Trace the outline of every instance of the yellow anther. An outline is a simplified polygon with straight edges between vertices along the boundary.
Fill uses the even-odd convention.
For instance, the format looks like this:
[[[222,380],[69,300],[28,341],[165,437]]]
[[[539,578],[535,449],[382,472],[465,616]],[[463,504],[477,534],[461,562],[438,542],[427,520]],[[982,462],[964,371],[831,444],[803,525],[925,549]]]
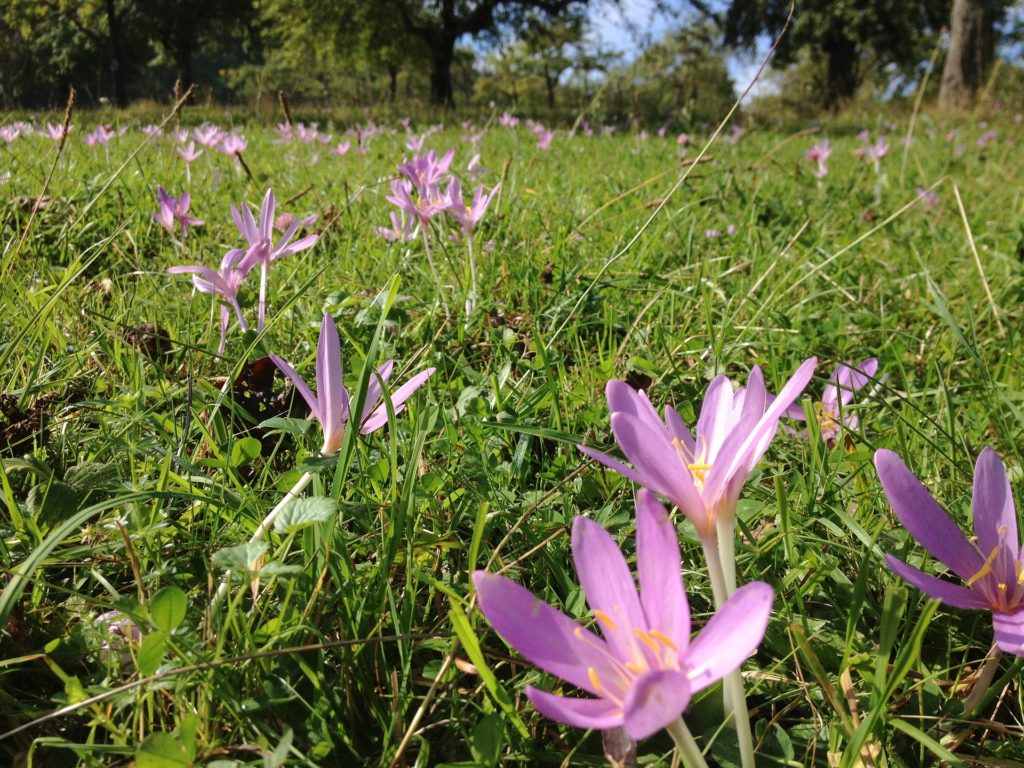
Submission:
[[[590,682],[596,692],[600,692],[602,690],[602,686],[596,670],[594,667],[588,667],[587,673]]]
[[[658,630],[653,629],[648,632],[655,639],[674,652],[678,652],[678,649],[674,642],[668,637]]]
[[[659,652],[658,645],[650,635],[642,630],[637,629],[634,631],[637,638],[656,654]]]
[[[647,670],[643,665],[633,662],[627,662],[625,666],[631,672],[635,674],[640,674]]]
[[[593,612],[596,618],[600,624],[610,631],[617,632],[618,628],[616,624],[609,614],[602,610],[598,609]]]
[[[981,569],[969,579],[965,582],[968,586],[972,586],[980,580],[991,573],[992,566],[998,555],[1000,547],[997,545],[992,551],[984,563]]]
[[[998,582],[997,587],[999,591],[1005,594],[1008,590],[1008,585],[1005,583],[999,583]]]

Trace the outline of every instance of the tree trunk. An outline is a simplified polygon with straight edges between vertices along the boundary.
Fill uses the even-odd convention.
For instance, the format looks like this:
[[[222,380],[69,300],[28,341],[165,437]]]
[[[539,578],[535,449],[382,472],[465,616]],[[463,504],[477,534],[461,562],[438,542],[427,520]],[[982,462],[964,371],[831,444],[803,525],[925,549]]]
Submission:
[[[396,101],[397,87],[397,79],[399,71],[399,65],[389,62],[386,65],[389,78],[389,99],[392,104]]]
[[[856,45],[842,30],[833,30],[825,35],[824,46],[827,57],[827,74],[826,91],[824,95],[825,105],[828,109],[833,109],[855,94],[858,84],[858,66]]]
[[[553,110],[555,107],[555,87],[557,83],[557,75],[553,77],[545,67],[544,77],[547,93],[547,101],[549,109]]]
[[[106,0],[105,7],[109,32],[110,58],[110,68],[113,81],[116,106],[120,108],[127,107],[127,98],[125,89],[120,40],[120,31],[119,22],[116,11],[115,0]]]
[[[949,45],[943,71],[938,101],[942,107],[953,109],[967,109],[971,108],[992,58],[994,37],[993,27],[996,15],[990,1],[982,0],[954,0],[951,13]]]
[[[455,38],[451,36],[441,35],[434,40],[431,46],[431,70],[430,74],[431,100],[435,105],[451,108],[455,106],[452,83],[451,70],[454,59]]]
[[[177,72],[177,76],[181,83],[183,93],[190,86],[194,84],[193,73],[193,47],[190,42],[184,41],[178,41],[174,53]]]

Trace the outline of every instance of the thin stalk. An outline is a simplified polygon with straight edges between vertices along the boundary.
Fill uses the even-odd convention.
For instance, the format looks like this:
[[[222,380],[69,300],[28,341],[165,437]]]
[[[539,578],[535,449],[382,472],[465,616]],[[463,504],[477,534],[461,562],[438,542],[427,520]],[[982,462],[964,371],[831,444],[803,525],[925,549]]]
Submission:
[[[753,743],[741,672],[738,667],[723,680],[723,696],[724,708],[732,717],[738,740],[743,768],[756,768]],[[716,608],[720,610],[729,597],[730,592],[724,574],[720,553],[721,541],[716,542],[713,538],[702,538],[702,546],[708,566]]]
[[[702,752],[682,718],[666,727],[676,746],[676,751],[686,768],[708,768]]]
[[[296,483],[285,495],[281,500],[265,517],[249,540],[250,544],[263,539],[278,516],[287,504],[301,494],[313,478],[312,472],[305,472]],[[227,593],[229,586],[229,580],[226,575],[215,596],[213,602],[215,606]]]
[[[974,717],[991,684],[999,665],[1001,652],[997,644],[993,644],[984,663],[978,678],[964,702],[966,717]]]
[[[261,259],[261,266],[259,296],[257,327],[257,331],[261,333],[264,329],[266,302],[267,281],[268,277],[269,258]]]
[[[474,310],[478,296],[478,287],[473,246],[473,236],[472,232],[467,232],[466,237],[469,267],[470,271],[470,291],[466,301],[466,308],[467,321]]]
[[[434,263],[432,257],[429,241],[428,227],[426,222],[421,222],[420,228],[426,257],[433,279],[440,290],[440,280]]]
[[[731,596],[736,588],[735,539],[735,517],[733,513],[728,515],[719,515],[716,524],[717,529],[718,547],[727,596]]]

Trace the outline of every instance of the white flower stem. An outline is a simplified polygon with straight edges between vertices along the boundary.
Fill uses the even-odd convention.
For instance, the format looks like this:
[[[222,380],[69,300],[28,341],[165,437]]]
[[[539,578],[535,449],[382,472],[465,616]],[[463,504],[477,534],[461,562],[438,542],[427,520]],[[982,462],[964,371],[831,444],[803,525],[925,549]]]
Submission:
[[[433,260],[429,243],[429,236],[427,222],[422,222],[420,228],[426,257],[433,279],[440,290],[440,283],[438,274]]]
[[[312,472],[305,472],[296,483],[285,495],[281,500],[265,517],[249,540],[250,544],[260,541],[264,538],[278,516],[287,504],[302,493],[313,477]],[[226,575],[214,597],[214,604],[218,603],[226,594],[229,588],[229,579]]]
[[[719,515],[716,524],[717,530],[718,546],[722,571],[726,589],[726,595],[730,597],[736,588],[735,537],[735,529],[736,525],[734,515],[728,515]]]
[[[470,273],[470,292],[466,302],[466,310],[467,320],[474,310],[478,296],[478,287],[473,245],[473,232],[467,232],[465,236],[467,244],[468,258]]]
[[[677,721],[666,727],[675,744],[677,752],[680,757],[685,768],[707,768],[707,764],[699,747],[681,716]]]
[[[740,668],[738,667],[723,679],[723,699],[725,711],[732,716],[734,726],[736,730],[743,768],[755,768],[755,759],[752,735]],[[716,608],[720,610],[728,599],[730,593],[724,573],[720,552],[721,542],[712,537],[702,538],[702,546],[708,566]]]

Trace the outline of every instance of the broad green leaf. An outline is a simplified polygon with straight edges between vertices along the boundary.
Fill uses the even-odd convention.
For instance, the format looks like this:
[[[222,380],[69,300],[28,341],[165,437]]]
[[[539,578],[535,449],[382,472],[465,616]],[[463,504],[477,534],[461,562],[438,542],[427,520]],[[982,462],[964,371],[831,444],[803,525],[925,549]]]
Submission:
[[[149,606],[150,614],[154,624],[162,631],[169,634],[177,628],[185,618],[187,606],[187,598],[183,590],[175,586],[168,586],[158,591],[151,600]]]
[[[315,496],[296,499],[289,503],[280,513],[274,523],[274,529],[277,533],[286,534],[294,533],[316,523],[326,521],[336,514],[338,509],[338,502],[330,497]]]
[[[137,662],[140,674],[144,677],[152,676],[159,667],[163,659],[166,648],[166,636],[161,632],[154,632],[143,637],[139,650]]]
[[[261,450],[261,445],[259,440],[254,437],[246,437],[236,441],[232,447],[230,462],[230,466],[235,467],[239,467],[249,463],[260,456]]]
[[[222,549],[214,553],[212,557],[212,564],[221,569],[248,573],[252,571],[256,563],[266,552],[268,547],[264,541],[257,541]]]
[[[160,732],[150,734],[138,747],[135,756],[135,763],[138,768],[189,768],[192,763],[183,744],[173,734]]]
[[[83,494],[91,491],[110,487],[116,483],[118,476],[117,468],[109,464],[96,462],[83,462],[67,470],[64,477],[64,481]]]
[[[273,430],[294,435],[302,435],[308,432],[312,424],[309,420],[304,419],[281,417],[272,417],[261,422],[258,427],[262,429]]]
[[[495,714],[490,714],[484,716],[473,729],[470,745],[470,750],[474,760],[482,765],[490,767],[497,766],[501,752],[503,739],[503,731],[501,718]]]

